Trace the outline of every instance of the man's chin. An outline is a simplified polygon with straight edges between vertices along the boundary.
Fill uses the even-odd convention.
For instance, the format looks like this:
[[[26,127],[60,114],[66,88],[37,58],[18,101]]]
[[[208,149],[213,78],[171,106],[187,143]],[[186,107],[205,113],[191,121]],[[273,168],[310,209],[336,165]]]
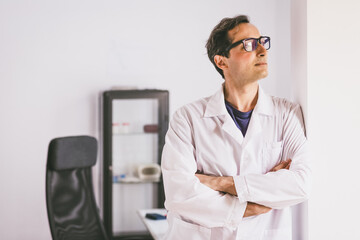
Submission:
[[[266,72],[268,71],[264,72],[259,75],[259,79],[257,80],[260,80],[266,78],[268,76],[268,72]]]

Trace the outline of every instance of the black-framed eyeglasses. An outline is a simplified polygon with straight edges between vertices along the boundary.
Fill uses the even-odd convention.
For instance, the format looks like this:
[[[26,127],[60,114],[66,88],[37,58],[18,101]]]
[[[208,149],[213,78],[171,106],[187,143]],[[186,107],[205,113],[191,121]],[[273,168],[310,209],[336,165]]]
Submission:
[[[266,36],[261,36],[258,38],[248,38],[237,41],[228,46],[225,50],[227,54],[232,48],[233,48],[241,44],[242,42],[245,51],[249,52],[254,51],[257,49],[258,43],[260,43],[266,50],[270,49],[270,37]]]

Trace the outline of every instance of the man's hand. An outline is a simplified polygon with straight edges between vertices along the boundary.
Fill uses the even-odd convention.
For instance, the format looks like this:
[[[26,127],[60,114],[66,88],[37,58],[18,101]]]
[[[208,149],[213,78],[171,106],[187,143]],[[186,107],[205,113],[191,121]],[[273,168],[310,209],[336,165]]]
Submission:
[[[269,172],[275,172],[281,169],[284,169],[289,170],[292,160],[290,159],[287,160],[282,162],[281,162],[270,170]]]
[[[270,211],[272,209],[270,208],[265,206],[250,202],[248,202],[247,205],[246,209],[244,213],[243,217],[247,217],[254,216],[266,213]]]
[[[201,183],[207,186],[216,191],[228,193],[232,195],[237,196],[237,195],[234,182],[233,177],[229,176],[222,176],[222,177],[206,175],[198,173],[194,175],[199,179]]]

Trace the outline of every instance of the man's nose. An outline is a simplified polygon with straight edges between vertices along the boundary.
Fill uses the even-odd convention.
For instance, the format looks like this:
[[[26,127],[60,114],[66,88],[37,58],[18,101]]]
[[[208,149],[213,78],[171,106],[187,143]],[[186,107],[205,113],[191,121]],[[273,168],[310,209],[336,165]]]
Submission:
[[[259,43],[258,42],[257,50],[256,48],[257,56],[263,57],[267,55],[267,51],[264,46]]]

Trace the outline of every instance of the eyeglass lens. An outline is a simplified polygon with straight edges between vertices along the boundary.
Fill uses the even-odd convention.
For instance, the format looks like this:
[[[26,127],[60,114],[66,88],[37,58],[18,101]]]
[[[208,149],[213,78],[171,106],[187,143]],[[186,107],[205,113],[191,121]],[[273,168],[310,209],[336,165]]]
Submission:
[[[270,48],[270,39],[267,37],[262,37],[259,39],[248,39],[244,40],[244,47],[246,51],[253,51],[257,48],[258,42],[267,50]]]

